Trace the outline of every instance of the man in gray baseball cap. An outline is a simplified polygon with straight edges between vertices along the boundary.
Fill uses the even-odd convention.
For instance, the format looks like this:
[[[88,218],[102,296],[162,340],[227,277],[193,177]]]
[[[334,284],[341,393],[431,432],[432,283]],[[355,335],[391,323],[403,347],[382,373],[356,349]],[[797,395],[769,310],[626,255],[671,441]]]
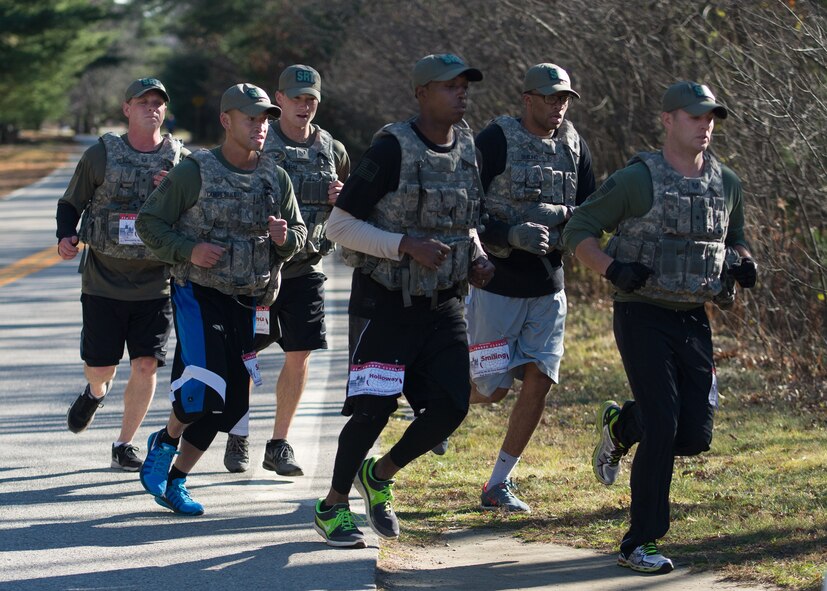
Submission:
[[[413,84],[414,88],[425,85],[433,81],[447,81],[464,74],[469,82],[480,82],[483,78],[481,71],[466,64],[465,60],[454,54],[432,54],[424,57],[415,64],[413,72]]]
[[[143,78],[133,81],[127,88],[124,97],[124,101],[129,102],[131,99],[139,97],[150,91],[155,90],[159,92],[163,97],[166,103],[170,102],[169,96],[163,84],[157,78]]]
[[[223,114],[236,108],[246,115],[255,117],[265,112],[276,118],[280,113],[280,108],[272,103],[264,90],[254,85],[245,83],[238,84],[227,89],[222,96],[220,104],[220,109]]]
[[[159,505],[180,514],[201,515],[205,508],[191,497],[186,487],[186,478],[220,431],[227,432],[247,413],[249,406],[249,382],[262,385],[254,346],[255,312],[279,274],[274,262],[289,259],[304,246],[306,232],[290,180],[273,155],[262,151],[272,116],[280,112],[261,88],[245,82],[228,88],[222,95],[220,120],[225,132],[224,143],[210,150],[199,149],[174,168],[148,199],[138,216],[136,228],[156,257],[170,265],[175,328],[179,341],[191,344],[176,349],[171,377],[172,409],[165,427],[149,436],[147,457],[140,470],[140,483]]]
[[[545,96],[561,93],[573,96],[579,100],[580,96],[576,91],[572,89],[569,74],[562,68],[552,63],[540,63],[530,68],[526,73],[523,84],[523,93],[529,93],[533,92]]]
[[[728,111],[723,105],[719,104],[708,86],[689,81],[681,81],[669,86],[662,98],[662,112],[670,112],[681,109],[694,116],[699,116],[711,111],[717,117],[721,119],[727,119]]]

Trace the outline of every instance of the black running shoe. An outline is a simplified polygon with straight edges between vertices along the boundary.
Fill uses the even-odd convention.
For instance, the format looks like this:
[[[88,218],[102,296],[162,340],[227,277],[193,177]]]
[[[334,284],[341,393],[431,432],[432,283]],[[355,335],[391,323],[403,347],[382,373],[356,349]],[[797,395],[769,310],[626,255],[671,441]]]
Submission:
[[[111,467],[114,468],[132,472],[139,471],[144,460],[137,455],[138,448],[130,443],[126,443],[118,446],[112,445],[112,454]]]
[[[295,458],[293,449],[287,441],[278,442],[271,440],[267,442],[262,467],[267,470],[274,471],[278,474],[284,476],[302,476],[303,472],[302,468],[297,462]]]
[[[86,387],[70,407],[67,413],[67,422],[69,430],[75,433],[79,433],[85,430],[91,423],[98,408],[104,406],[103,403],[106,394],[100,398],[94,397],[91,393],[89,383]],[[108,392],[108,383],[106,389]]]

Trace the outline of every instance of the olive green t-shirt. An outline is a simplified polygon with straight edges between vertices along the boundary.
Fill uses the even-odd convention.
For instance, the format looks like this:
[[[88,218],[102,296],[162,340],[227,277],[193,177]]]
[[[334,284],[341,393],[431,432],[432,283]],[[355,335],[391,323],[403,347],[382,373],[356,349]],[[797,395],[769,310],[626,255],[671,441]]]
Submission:
[[[282,277],[286,279],[298,277],[314,273],[323,273],[322,255],[316,255],[296,261],[289,261],[282,267]],[[332,145],[334,155],[336,172],[338,179],[343,182],[349,177],[351,164],[348,153],[342,143],[334,139]],[[280,128],[279,121],[275,120],[271,125],[273,129],[287,146],[307,148],[312,146],[316,139],[316,133],[311,134],[305,142],[297,142],[287,137]]]
[[[150,195],[141,209],[136,220],[136,230],[141,238],[157,257],[171,265],[188,261],[197,242],[178,232],[174,226],[183,213],[197,202],[201,189],[201,174],[197,162],[191,158],[187,158],[171,170],[164,180]],[[281,194],[281,217],[287,221],[288,229],[285,243],[280,246],[270,243],[280,258],[287,259],[303,247],[306,236],[306,228],[300,214],[289,176],[281,167],[277,167],[277,176]],[[251,175],[253,171],[239,169],[231,165],[224,157],[219,146],[211,150],[220,163],[232,172]]]
[[[645,163],[637,162],[614,173],[576,210],[564,229],[563,238],[567,248],[573,253],[581,241],[589,237],[600,238],[603,232],[613,232],[623,220],[634,217],[642,217],[651,209],[654,197],[651,176]],[[742,187],[739,178],[730,168],[722,165],[723,188],[726,208],[729,214],[729,223],[725,240],[727,246],[743,245],[748,248],[744,231],[744,213]],[[672,309],[688,309],[699,306],[695,303],[684,304],[651,299],[637,294],[616,292],[613,298],[617,301],[641,301]]]
[[[157,261],[113,258],[96,252],[87,246],[79,256],[85,258],[82,271],[82,292],[86,294],[128,301],[137,301],[163,298],[169,296],[168,268],[165,263]],[[84,151],[61,201],[72,205],[80,216],[89,204],[97,188],[103,184],[106,166],[106,150],[103,142],[98,142]],[[120,137],[131,148],[126,133]],[[182,149],[181,158],[189,154],[189,150]]]

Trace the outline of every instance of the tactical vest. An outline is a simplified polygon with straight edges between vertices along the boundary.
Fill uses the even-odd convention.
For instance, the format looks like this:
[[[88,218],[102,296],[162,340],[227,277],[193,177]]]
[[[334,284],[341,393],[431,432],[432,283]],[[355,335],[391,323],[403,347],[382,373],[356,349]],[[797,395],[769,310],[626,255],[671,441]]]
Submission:
[[[325,226],[331,210],[328,200],[328,189],[331,182],[337,180],[335,156],[332,136],[326,131],[314,125],[315,140],[310,147],[299,147],[288,145],[272,125],[265,141],[264,151],[275,153],[280,166],[284,168],[290,177],[297,199],[302,217],[307,227],[307,240],[304,250],[290,258],[291,263],[307,259],[316,254],[327,255],[333,247],[324,235]]]
[[[644,216],[622,220],[606,248],[606,253],[622,262],[640,262],[655,271],[644,287],[634,292],[647,297],[672,302],[701,303],[712,299],[723,289],[720,278],[726,250],[724,242],[728,227],[729,217],[725,202],[721,166],[717,159],[709,153],[705,153],[703,175],[697,178],[683,177],[666,162],[661,152],[637,154],[628,164],[641,161],[649,168],[653,185],[653,205]]]
[[[518,120],[509,116],[499,116],[493,122],[503,130],[507,145],[507,161],[503,173],[494,178],[485,197],[486,211],[499,220],[511,225],[524,222],[524,212],[539,203],[574,206],[576,201],[578,163],[580,155],[580,138],[573,125],[566,120],[562,122],[554,138],[540,138],[528,132]]]
[[[182,145],[181,141],[165,134],[160,149],[151,153],[139,152],[130,147],[119,135],[107,133],[100,137],[106,152],[106,163],[104,181],[94,192],[81,225],[80,238],[96,252],[118,259],[137,259],[158,260],[139,238],[135,229],[135,220],[139,210],[155,187],[152,177],[162,170],[169,170],[180,161]]]
[[[273,155],[262,154],[255,171],[246,174],[232,171],[222,164],[210,150],[200,149],[189,155],[200,166],[201,188],[196,204],[183,213],[176,224],[176,229],[191,240],[217,244],[227,249],[216,265],[208,269],[197,266],[189,262],[173,265],[172,274],[181,285],[188,280],[203,286],[212,288],[229,295],[242,295],[261,296],[270,280],[272,267],[270,239],[268,233],[268,216],[280,217],[281,193],[278,182],[277,169]]]
[[[398,188],[386,194],[374,207],[367,221],[380,229],[421,238],[434,238],[451,247],[451,256],[435,270],[425,268],[407,255],[398,262],[342,248],[344,263],[358,268],[389,290],[401,290],[405,306],[411,305],[410,296],[436,296],[437,291],[457,286],[465,292],[472,251],[469,229],[478,227],[480,212],[480,194],[475,150],[472,132],[465,124],[452,126],[456,140],[454,149],[447,153],[441,153],[430,150],[415,133],[409,121],[386,125],[374,137],[373,143],[385,135],[392,135],[398,140],[401,150],[400,178]]]

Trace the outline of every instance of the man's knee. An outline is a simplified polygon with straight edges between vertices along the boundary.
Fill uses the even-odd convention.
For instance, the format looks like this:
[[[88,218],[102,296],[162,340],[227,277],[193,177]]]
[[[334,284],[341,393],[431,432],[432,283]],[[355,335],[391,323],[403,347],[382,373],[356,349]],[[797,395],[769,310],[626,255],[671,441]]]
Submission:
[[[396,397],[366,395],[354,396],[351,402],[353,412],[351,418],[354,423],[369,424],[381,423],[384,426],[387,422],[391,414],[397,410],[398,406]]]
[[[132,373],[140,376],[151,377],[157,373],[158,361],[155,357],[145,356],[130,360]]]

